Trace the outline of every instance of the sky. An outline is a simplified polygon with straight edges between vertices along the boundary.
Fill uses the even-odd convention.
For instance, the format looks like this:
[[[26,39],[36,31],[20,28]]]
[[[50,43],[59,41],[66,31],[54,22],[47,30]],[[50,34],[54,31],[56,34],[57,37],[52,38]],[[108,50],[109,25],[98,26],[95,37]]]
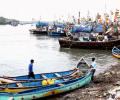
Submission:
[[[119,9],[120,11],[120,0],[0,0],[0,16],[2,16],[8,18],[16,19],[24,21],[28,21],[33,19],[34,17],[34,20],[59,20],[63,19],[67,20],[69,17],[74,16],[75,16],[76,19],[78,17],[78,13],[80,10],[81,17],[86,16],[87,16],[88,10],[91,16],[95,16],[97,12],[102,13],[106,12],[110,12],[110,10],[115,11],[115,9]]]

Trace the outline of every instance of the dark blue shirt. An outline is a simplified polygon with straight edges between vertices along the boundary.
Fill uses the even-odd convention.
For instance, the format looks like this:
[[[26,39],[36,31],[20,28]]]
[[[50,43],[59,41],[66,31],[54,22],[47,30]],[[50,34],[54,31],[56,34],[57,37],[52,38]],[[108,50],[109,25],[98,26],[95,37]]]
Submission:
[[[29,72],[33,72],[33,64],[29,64]]]

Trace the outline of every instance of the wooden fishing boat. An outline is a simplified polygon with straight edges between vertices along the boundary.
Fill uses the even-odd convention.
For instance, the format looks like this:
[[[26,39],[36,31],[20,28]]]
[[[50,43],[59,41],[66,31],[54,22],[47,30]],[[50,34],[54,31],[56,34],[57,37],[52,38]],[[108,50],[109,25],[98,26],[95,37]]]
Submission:
[[[112,49],[113,46],[116,46],[120,44],[120,39],[105,41],[87,41],[73,40],[69,39],[65,37],[66,38],[60,38],[59,41],[60,47],[68,48],[72,48],[87,49]]]
[[[43,35],[47,35],[48,34],[47,30],[43,29],[45,30],[38,28],[34,29],[30,29],[30,31],[29,29],[30,33],[34,34]]]
[[[46,74],[44,75],[43,73],[42,76],[43,74],[44,76],[43,80],[42,78],[38,79],[30,79],[30,80],[22,78],[22,79],[19,78],[24,76],[20,76],[20,77],[16,79],[12,78],[8,77],[10,78],[5,78],[1,79],[3,78],[0,79],[4,81],[4,80],[8,82],[6,83],[4,83],[0,84],[0,92],[4,92],[15,93],[27,90],[30,90],[34,88],[42,87],[48,85],[54,84],[57,83],[57,84],[68,80],[71,76],[73,74],[77,71],[74,69],[75,70],[65,71],[61,73],[65,74],[61,76],[60,74],[56,73],[52,74],[54,73],[49,73],[49,77],[47,77],[45,76]],[[55,74],[57,76],[52,76]]]
[[[120,49],[117,47],[115,45],[112,49],[112,55],[117,58],[120,58]]]
[[[39,21],[35,23],[33,23],[32,27],[29,31],[31,32],[29,33],[40,35],[47,35],[48,34],[47,30],[48,32],[48,27],[49,23],[47,22],[43,22]]]
[[[76,70],[73,69],[73,70],[58,72],[47,73],[35,74],[35,79],[28,79],[28,76],[27,75],[21,76],[11,77],[3,76],[5,77],[0,77],[0,80],[2,84],[0,84],[1,87],[2,85],[0,92],[9,92],[14,93],[20,91],[18,92],[22,91],[38,87],[38,86],[42,86],[42,82],[45,80],[47,81],[51,81],[55,80],[55,82],[59,83],[64,81],[68,78],[69,78],[71,74],[73,74]]]
[[[26,100],[37,99],[42,97],[46,97],[48,96],[57,94],[62,93],[76,89],[88,84],[89,84],[93,75],[93,71],[84,60],[83,58],[81,61],[82,62],[79,62],[77,66],[79,69],[80,70],[81,70],[85,73],[81,76],[77,75],[78,76],[73,75],[73,77],[70,77],[70,79],[66,81],[64,81],[59,84],[55,84],[44,86],[40,86],[42,87],[38,86],[37,88],[21,91],[19,91],[15,93],[4,92],[0,92],[0,99],[3,100],[8,100],[10,99],[15,100],[19,100],[23,99]]]
[[[55,28],[49,29],[48,34],[50,36],[66,36],[66,34],[64,30],[64,28],[56,27]]]
[[[21,81],[39,81],[45,79],[57,78],[66,77],[73,73],[74,72],[76,71],[74,70],[70,70],[66,71],[56,72],[47,73],[35,74],[35,79],[28,79],[28,75],[18,76],[14,77],[6,76],[1,76],[0,78],[0,82],[3,83],[14,83],[18,81],[18,82]]]

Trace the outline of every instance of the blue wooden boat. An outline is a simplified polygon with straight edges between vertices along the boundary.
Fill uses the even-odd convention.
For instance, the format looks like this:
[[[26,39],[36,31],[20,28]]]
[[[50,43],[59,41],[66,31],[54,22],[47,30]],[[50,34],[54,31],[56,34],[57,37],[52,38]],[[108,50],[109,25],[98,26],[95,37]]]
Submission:
[[[120,49],[116,46],[115,45],[112,49],[112,55],[117,58],[120,58]]]
[[[66,36],[66,33],[62,31],[49,31],[48,34],[50,36]]]
[[[74,70],[70,70],[66,71],[56,72],[47,73],[35,74],[35,79],[28,79],[28,75],[18,76],[15,77],[3,76],[0,77],[1,78],[3,79],[0,79],[1,83],[14,83],[14,81],[32,81],[37,80],[35,81],[39,80],[48,79],[55,78],[64,77],[68,76],[74,72],[76,71]]]
[[[51,36],[66,36],[66,34],[64,30],[64,28],[67,26],[63,23],[59,23],[55,22],[52,24],[52,28],[50,30],[49,28],[48,35]]]
[[[81,76],[76,75],[78,76],[77,77],[74,75],[72,75],[76,77],[71,77],[69,80],[61,82],[60,84],[55,84],[44,86],[39,86],[36,88],[30,89],[23,91],[14,93],[4,92],[0,92],[0,100],[10,100],[8,99],[15,100],[26,100],[37,99],[42,97],[46,97],[48,96],[57,94],[62,93],[76,89],[88,84],[89,84],[93,75],[93,71],[84,60],[83,58],[78,64],[77,67],[80,69],[78,70],[83,70],[81,71],[85,73]],[[63,85],[60,85],[61,84]]]
[[[58,27],[57,26],[55,27],[54,28],[49,30],[48,33],[49,36],[66,36],[66,34],[64,30],[64,28]]]

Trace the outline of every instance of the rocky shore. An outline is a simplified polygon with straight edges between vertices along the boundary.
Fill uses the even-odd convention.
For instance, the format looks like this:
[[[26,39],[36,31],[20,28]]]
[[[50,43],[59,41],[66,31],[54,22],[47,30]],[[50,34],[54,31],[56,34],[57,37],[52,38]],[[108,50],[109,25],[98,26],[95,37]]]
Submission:
[[[112,93],[112,96],[110,90],[115,89],[115,88],[120,86],[120,63],[117,64],[113,66],[112,64],[110,68],[111,69],[106,70],[105,72],[101,73],[96,76],[95,77],[93,82],[92,82],[88,85],[79,89],[77,89],[68,93],[62,94],[52,97],[46,98],[46,100],[120,100],[120,99],[118,96],[116,99],[116,94],[113,95]],[[120,89],[117,89],[117,91],[120,91]]]

